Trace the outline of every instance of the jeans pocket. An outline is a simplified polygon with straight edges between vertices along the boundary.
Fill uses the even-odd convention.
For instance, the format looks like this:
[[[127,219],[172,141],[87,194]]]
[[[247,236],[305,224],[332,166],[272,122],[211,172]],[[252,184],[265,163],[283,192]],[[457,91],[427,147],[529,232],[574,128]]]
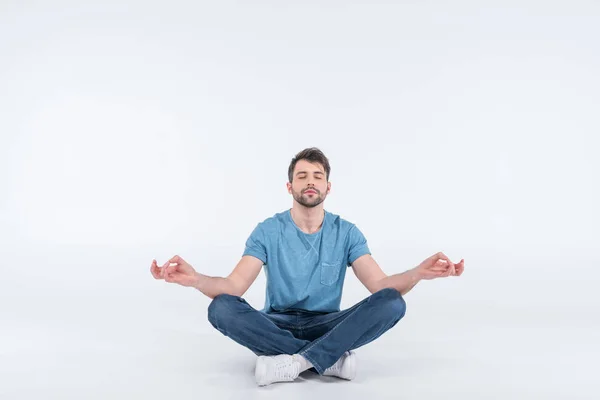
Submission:
[[[341,261],[336,261],[334,262],[322,262],[320,268],[320,283],[327,286],[330,286],[337,282],[339,278],[339,274],[341,265]]]

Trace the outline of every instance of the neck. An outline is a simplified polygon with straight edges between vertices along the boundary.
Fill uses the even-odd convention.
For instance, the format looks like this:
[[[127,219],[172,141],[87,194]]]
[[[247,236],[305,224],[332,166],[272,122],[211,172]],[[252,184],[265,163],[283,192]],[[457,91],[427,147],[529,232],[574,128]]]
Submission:
[[[322,202],[319,206],[311,208],[304,207],[295,201],[292,208],[290,211],[292,219],[299,229],[306,233],[311,234],[317,232],[321,227],[323,223],[325,214]]]

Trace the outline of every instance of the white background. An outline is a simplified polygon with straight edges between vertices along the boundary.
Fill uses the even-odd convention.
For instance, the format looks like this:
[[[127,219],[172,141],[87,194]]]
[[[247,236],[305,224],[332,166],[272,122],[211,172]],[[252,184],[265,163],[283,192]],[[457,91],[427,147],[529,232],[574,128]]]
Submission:
[[[0,12],[0,399],[212,398],[398,398],[415,399],[482,398],[599,398],[593,380],[598,369],[600,313],[598,292],[600,237],[598,135],[600,128],[600,4],[594,1],[398,2],[301,1],[220,2],[71,1],[1,1]],[[161,263],[178,253],[203,273],[225,277],[240,259],[245,240],[258,222],[292,206],[285,186],[289,161],[300,149],[312,146],[320,147],[330,159],[332,190],[324,208],[358,225],[366,237],[375,258],[387,273],[404,272],[438,250],[467,263],[463,277],[421,283],[407,295],[407,317],[378,340],[358,350],[359,376],[352,383],[305,373],[299,382],[257,389],[253,381],[254,355],[213,329],[205,318],[209,299],[196,290],[153,280],[148,269],[154,257]],[[346,308],[368,295],[349,269],[341,307]],[[263,273],[244,297],[258,309],[264,302]]]

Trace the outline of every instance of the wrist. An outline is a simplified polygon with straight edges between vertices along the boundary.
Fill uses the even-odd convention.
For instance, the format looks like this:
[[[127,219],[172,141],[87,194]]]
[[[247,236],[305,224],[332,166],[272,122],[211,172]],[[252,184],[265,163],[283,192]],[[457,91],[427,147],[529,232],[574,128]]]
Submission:
[[[192,286],[196,289],[201,290],[202,282],[203,281],[202,277],[203,277],[200,273],[196,272],[195,272]]]
[[[420,267],[418,266],[416,267],[415,267],[411,270],[410,271],[414,281],[416,283],[425,278]]]

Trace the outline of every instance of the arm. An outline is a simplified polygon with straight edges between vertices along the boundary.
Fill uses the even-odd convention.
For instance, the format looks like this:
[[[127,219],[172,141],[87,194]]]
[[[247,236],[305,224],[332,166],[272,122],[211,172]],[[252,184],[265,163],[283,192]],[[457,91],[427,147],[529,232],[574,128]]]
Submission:
[[[158,267],[154,259],[151,268],[152,275],[157,279],[164,279],[166,282],[175,283],[188,287],[193,287],[212,299],[220,294],[229,294],[237,296],[242,296],[256,279],[262,267],[263,263],[260,259],[248,255],[242,257],[237,265],[228,277],[212,277],[196,272],[193,267],[179,256],[175,256],[165,263],[162,267]]]
[[[213,298],[220,294],[225,293],[237,296],[242,296],[256,279],[262,268],[263,262],[257,258],[247,255],[242,257],[237,265],[228,277],[210,277],[196,272],[197,280],[194,287],[210,298]]]
[[[390,276],[386,275],[371,255],[367,254],[355,260],[352,264],[353,271],[361,283],[368,289],[370,293],[374,293],[385,288],[394,288],[403,295],[407,293],[422,279],[419,275],[415,268],[401,273]]]
[[[366,254],[356,259],[352,264],[353,270],[356,276],[372,294],[384,288],[395,288],[402,296],[407,293],[420,281],[424,279],[433,279],[439,277],[444,277],[453,275],[457,276],[461,275],[464,269],[464,259],[457,264],[452,263],[443,253],[439,252],[425,260],[416,267],[408,270],[404,272],[389,276],[385,274],[370,254]]]

